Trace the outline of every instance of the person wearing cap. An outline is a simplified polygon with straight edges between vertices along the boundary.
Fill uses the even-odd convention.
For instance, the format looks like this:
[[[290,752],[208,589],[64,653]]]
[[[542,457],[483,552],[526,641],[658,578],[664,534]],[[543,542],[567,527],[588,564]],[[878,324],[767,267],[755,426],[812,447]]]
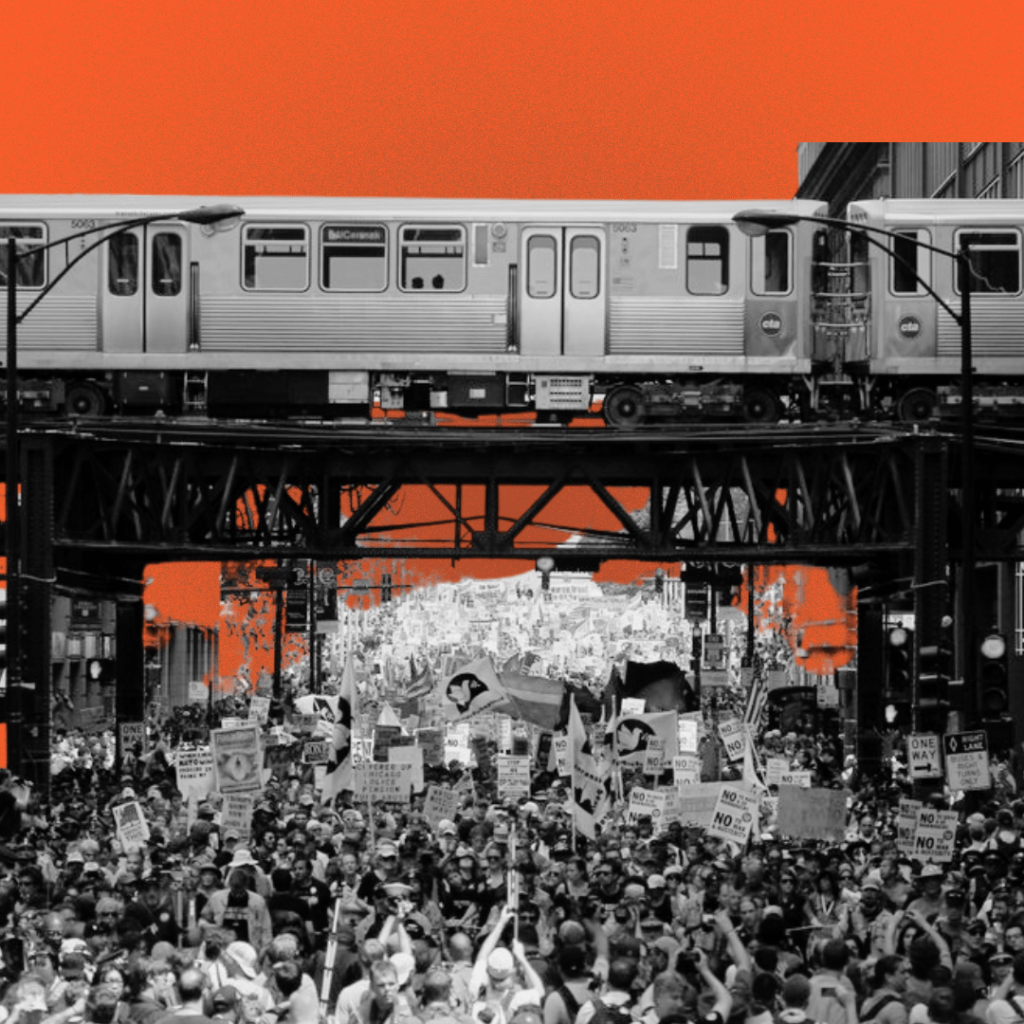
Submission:
[[[921,895],[907,905],[907,910],[917,912],[930,921],[935,920],[942,911],[944,902],[942,892],[942,886],[944,871],[939,865],[930,862],[923,865],[919,878]]]
[[[493,1024],[506,1024],[518,1005],[531,1002],[542,1006],[546,991],[543,981],[527,960],[522,942],[514,940],[511,951],[498,945],[507,925],[513,920],[514,912],[506,905],[500,910],[497,923],[482,944],[475,961],[469,987],[473,1002],[471,1014],[476,1024],[488,1024],[488,1009],[493,1012]],[[526,984],[520,985],[516,978],[517,968]]]
[[[1024,1019],[1024,954],[1018,954],[1013,957],[1010,971],[993,990],[986,1014],[987,1024],[1020,1024]]]
[[[232,930],[237,939],[248,942],[257,948],[261,948],[270,941],[272,933],[272,923],[266,902],[262,896],[249,888],[249,874],[244,864],[237,864],[229,873],[226,888],[217,890],[208,899],[199,918],[199,926],[204,932],[212,927]],[[236,851],[235,861],[239,861],[240,851]]]
[[[892,937],[898,920],[884,905],[884,898],[881,877],[872,871],[862,881],[860,899],[853,907],[845,903],[840,909],[836,933],[844,939],[852,937],[856,940],[864,957],[876,957],[895,951]]]
[[[989,974],[989,983],[986,995],[990,1002],[994,994],[1006,981],[1012,970],[1013,957],[1008,951],[996,949],[988,958]]]

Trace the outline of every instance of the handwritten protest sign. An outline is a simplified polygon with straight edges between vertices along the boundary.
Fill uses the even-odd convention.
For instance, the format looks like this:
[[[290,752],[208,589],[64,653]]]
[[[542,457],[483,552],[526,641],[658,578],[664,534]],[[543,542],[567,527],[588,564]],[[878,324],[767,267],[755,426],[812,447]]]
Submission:
[[[330,758],[330,749],[331,745],[329,741],[317,739],[318,740],[308,740],[303,744],[301,758],[303,764],[327,764]]]
[[[459,803],[459,794],[446,787],[431,785],[427,789],[423,813],[427,820],[435,829],[442,820],[454,820]]]
[[[365,799],[377,802],[407,803],[410,799],[412,766],[407,763],[403,764],[386,762],[368,761],[354,767],[354,792]]]
[[[221,811],[221,828],[222,834],[230,829],[237,831],[239,835],[239,842],[244,845],[250,840],[255,795],[251,793],[232,793],[224,796]]]
[[[213,756],[209,747],[193,749],[180,749],[176,752],[175,765],[178,789],[186,799],[192,793],[204,798],[214,787],[214,775]]]
[[[268,720],[271,701],[271,697],[253,696],[250,701],[249,714],[249,720],[254,720],[266,725]]]

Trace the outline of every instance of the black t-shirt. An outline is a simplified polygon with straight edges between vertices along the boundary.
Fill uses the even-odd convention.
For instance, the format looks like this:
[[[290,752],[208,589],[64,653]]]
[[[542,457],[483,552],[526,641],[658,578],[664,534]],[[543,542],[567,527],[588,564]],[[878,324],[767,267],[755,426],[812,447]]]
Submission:
[[[238,894],[232,891],[229,894],[223,917],[223,926],[234,931],[238,941],[250,942],[248,912],[250,895],[248,891]]]

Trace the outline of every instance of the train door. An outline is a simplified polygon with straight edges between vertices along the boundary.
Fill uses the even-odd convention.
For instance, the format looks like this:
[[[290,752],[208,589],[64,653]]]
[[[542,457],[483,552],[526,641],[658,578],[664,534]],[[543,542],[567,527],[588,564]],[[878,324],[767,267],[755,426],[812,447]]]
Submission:
[[[135,229],[112,237],[103,248],[105,269],[102,282],[102,314],[104,350],[108,352],[147,352],[182,353],[188,348],[190,290],[187,272],[188,265],[187,232],[180,226],[156,224]]]
[[[606,233],[602,227],[529,227],[523,231],[520,256],[519,332],[520,352],[524,355],[550,356],[567,355],[583,356],[604,354],[607,321],[606,286]]]

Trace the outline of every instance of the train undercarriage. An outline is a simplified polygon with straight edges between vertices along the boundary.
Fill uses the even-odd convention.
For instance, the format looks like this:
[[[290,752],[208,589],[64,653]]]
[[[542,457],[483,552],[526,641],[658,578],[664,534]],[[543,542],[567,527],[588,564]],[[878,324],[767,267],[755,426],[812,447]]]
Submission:
[[[407,419],[428,424],[443,422],[446,416],[472,419],[483,415],[534,414],[540,423],[567,423],[576,418],[600,416],[609,427],[622,430],[691,422],[771,424],[775,423],[860,420],[920,423],[962,415],[959,380],[830,372],[822,375],[721,378],[610,379],[584,374],[322,372],[297,370],[292,372],[242,371],[189,373],[119,371],[102,375],[23,375],[20,384],[22,412],[90,418],[118,415],[181,415],[267,419],[312,418],[339,419]],[[1024,419],[1024,386],[977,378],[974,384],[975,411],[981,418]]]

